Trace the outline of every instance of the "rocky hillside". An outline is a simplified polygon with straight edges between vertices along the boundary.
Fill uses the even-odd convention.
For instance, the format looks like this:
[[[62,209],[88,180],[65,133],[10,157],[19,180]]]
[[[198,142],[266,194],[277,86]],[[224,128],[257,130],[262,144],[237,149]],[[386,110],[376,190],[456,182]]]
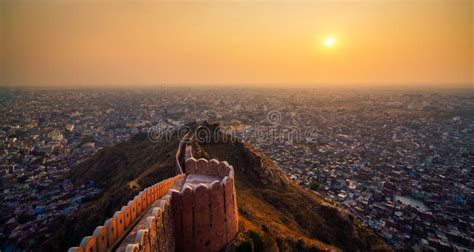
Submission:
[[[145,134],[140,134],[125,142],[101,150],[70,173],[69,178],[77,182],[95,181],[104,191],[99,198],[86,203],[72,216],[62,221],[62,224],[57,227],[57,231],[47,240],[40,245],[39,251],[66,251],[69,247],[77,245],[83,237],[92,233],[97,225],[104,223],[106,217],[111,216],[144,188],[175,175],[175,155],[179,142],[176,137],[170,142],[163,141],[158,143],[150,142]]]
[[[229,251],[304,251],[333,250],[356,251],[389,250],[386,244],[371,232],[363,227],[349,215],[325,202],[313,193],[296,185],[266,156],[252,146],[238,142],[195,145],[195,156],[225,160],[234,166],[236,174],[236,186],[241,226],[241,231],[236,240],[225,249]],[[84,204],[73,216],[64,220],[55,233],[39,247],[40,251],[63,251],[79,242],[82,237],[93,232],[94,228],[104,222],[106,216],[110,216],[123,205],[135,196],[141,189],[174,175],[174,156],[178,146],[178,138],[170,142],[151,143],[145,135],[139,135],[127,141],[100,151],[69,174],[70,178],[78,182],[93,180],[105,191],[99,198]]]
[[[390,250],[387,244],[372,232],[364,227],[350,215],[344,211],[327,203],[312,192],[303,188],[292,182],[274,162],[253,146],[240,142],[231,143],[195,144],[196,156],[211,159],[226,160],[233,165],[236,173],[236,183],[237,197],[242,231],[238,239],[230,246],[229,250],[251,251],[252,247],[254,251],[305,251],[332,250],[355,251],[385,251]]]

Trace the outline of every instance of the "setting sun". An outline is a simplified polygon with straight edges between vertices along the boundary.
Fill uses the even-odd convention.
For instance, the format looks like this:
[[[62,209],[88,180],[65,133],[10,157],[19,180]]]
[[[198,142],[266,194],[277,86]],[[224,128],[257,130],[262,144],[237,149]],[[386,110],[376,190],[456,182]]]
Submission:
[[[324,44],[327,47],[333,47],[335,45],[336,41],[337,40],[333,37],[327,37],[326,39],[325,37]]]
[[[441,86],[458,83],[472,84],[472,0],[448,1],[444,0],[368,1],[308,1],[304,0],[288,1],[277,0],[257,1],[217,1],[211,0],[189,1],[112,1],[0,0],[0,85],[67,86],[85,85],[126,86],[132,83],[148,86],[164,83],[172,85],[210,85],[286,86],[290,83],[302,87],[339,84],[344,86],[417,84]]]

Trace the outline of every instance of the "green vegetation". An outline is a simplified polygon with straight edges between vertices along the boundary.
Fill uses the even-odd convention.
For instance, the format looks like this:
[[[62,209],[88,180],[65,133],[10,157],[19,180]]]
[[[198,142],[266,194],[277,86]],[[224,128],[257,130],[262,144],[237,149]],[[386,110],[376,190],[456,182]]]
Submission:
[[[311,190],[316,191],[318,190],[320,185],[318,181],[316,179],[312,179],[314,180],[311,180],[309,187]]]

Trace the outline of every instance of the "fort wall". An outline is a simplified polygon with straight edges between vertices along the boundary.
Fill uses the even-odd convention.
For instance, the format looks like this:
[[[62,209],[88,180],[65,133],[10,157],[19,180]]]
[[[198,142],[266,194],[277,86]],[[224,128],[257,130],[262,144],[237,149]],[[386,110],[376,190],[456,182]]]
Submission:
[[[176,174],[182,174],[185,172],[184,169],[184,160],[188,159],[185,156],[185,152],[187,152],[188,145],[187,144],[190,140],[191,133],[188,133],[181,139],[179,144],[178,149],[175,156],[176,162],[175,170]]]
[[[230,241],[234,239],[239,230],[238,212],[236,194],[234,182],[234,168],[225,161],[198,159],[192,158],[192,146],[187,144],[190,138],[188,134],[180,142],[176,155],[176,176],[160,182],[142,191],[118,211],[102,225],[97,227],[92,235],[84,237],[79,246],[70,248],[69,252],[78,251],[85,252],[120,251],[134,252],[145,251],[219,251]]]
[[[204,176],[212,179],[203,183],[186,183],[181,191],[176,190],[172,190],[172,203],[174,218],[176,246],[176,251],[217,251],[230,241],[235,238],[238,231],[238,215],[236,195],[234,185],[234,172],[233,167],[226,162],[220,162],[214,159],[212,160],[188,158],[185,163],[188,179],[192,180],[192,175],[197,175],[196,179],[198,180]]]
[[[139,240],[137,234],[142,239],[147,239],[151,230],[163,231],[166,226],[170,231],[172,223],[170,209],[170,189],[175,186],[178,188],[178,184],[183,182],[186,175],[182,174],[171,178],[167,179],[147,188],[141,192],[131,200],[111,217],[107,219],[103,225],[97,227],[91,236],[87,236],[83,238],[79,246],[70,248],[68,251],[100,252],[117,249],[119,250],[118,246],[124,238],[131,238]],[[144,227],[148,229],[147,232],[138,232],[137,227]],[[154,217],[155,219],[150,218],[149,225],[141,225],[147,221],[148,217]],[[162,216],[157,216],[160,212]],[[171,250],[162,250],[165,251],[173,251]],[[155,217],[152,213],[156,213]],[[166,232],[171,234],[174,232]],[[156,232],[151,234],[156,235]]]

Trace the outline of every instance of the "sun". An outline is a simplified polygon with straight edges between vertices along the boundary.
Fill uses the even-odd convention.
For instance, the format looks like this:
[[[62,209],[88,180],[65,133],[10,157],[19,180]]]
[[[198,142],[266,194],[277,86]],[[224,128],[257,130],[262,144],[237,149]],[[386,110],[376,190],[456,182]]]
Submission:
[[[326,37],[324,40],[324,44],[325,46],[330,48],[334,46],[336,43],[336,38],[331,36],[330,37]]]

